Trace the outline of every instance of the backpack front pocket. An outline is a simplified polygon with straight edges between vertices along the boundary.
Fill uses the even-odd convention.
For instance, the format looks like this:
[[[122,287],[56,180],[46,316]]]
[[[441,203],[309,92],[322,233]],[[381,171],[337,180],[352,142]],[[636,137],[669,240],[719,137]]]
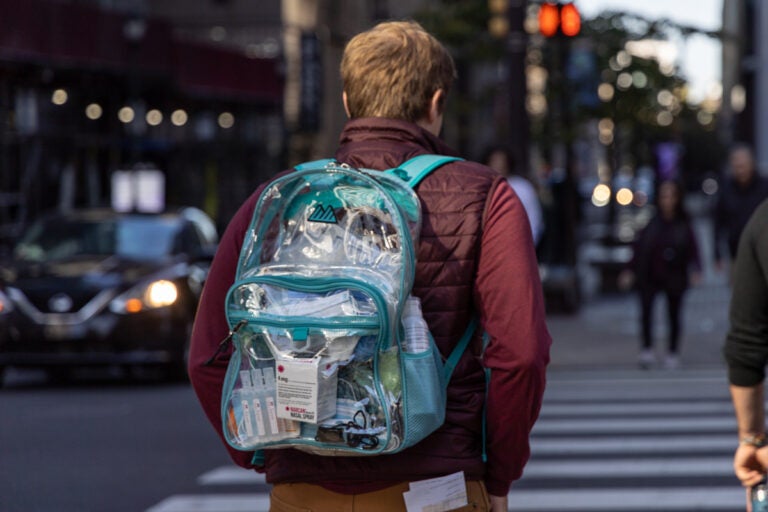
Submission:
[[[399,347],[389,342],[388,314],[382,298],[364,284],[337,279],[308,280],[288,283],[276,276],[261,276],[245,280],[233,288],[228,298],[229,321],[233,325],[242,324],[233,337],[235,349],[225,380],[222,413],[226,440],[237,449],[252,449],[287,445],[314,450],[382,451],[398,438],[400,400],[402,389],[398,361]]]

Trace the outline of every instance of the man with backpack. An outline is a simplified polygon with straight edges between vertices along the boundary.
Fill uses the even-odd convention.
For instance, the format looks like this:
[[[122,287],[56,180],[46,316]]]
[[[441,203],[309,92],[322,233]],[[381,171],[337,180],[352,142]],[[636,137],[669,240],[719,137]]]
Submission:
[[[502,176],[484,165],[457,160],[442,165],[423,179],[415,189],[421,202],[422,223],[412,295],[418,297],[432,338],[445,358],[459,342],[473,316],[481,324],[455,368],[448,386],[445,424],[422,441],[397,453],[372,456],[322,456],[290,448],[264,450],[264,461],[254,461],[253,453],[227,448],[236,464],[264,473],[272,485],[271,510],[351,510],[368,512],[406,510],[407,494],[413,483],[458,474],[467,496],[457,510],[507,511],[507,496],[512,482],[520,477],[530,454],[529,435],[540,410],[551,341],[545,322],[545,310],[532,237],[523,205]],[[415,22],[386,22],[358,35],[347,44],[342,60],[343,102],[349,118],[334,156],[336,161],[358,168],[381,170],[395,168],[418,154],[456,155],[439,137],[446,98],[456,73],[452,58],[443,46]],[[242,206],[224,233],[203,293],[192,338],[189,367],[191,381],[208,419],[223,439],[221,397],[228,357],[212,358],[230,331],[223,311],[227,293],[234,281],[239,255],[264,184]]]

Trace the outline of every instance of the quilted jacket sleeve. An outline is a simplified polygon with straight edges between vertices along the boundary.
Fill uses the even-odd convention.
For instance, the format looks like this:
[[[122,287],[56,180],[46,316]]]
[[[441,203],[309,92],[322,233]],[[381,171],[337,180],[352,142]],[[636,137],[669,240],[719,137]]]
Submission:
[[[490,494],[500,496],[506,495],[512,482],[520,477],[530,454],[529,435],[538,416],[544,391],[551,339],[546,325],[543,295],[530,228],[522,204],[508,185],[504,182],[494,192],[486,214],[476,286],[476,301],[481,312],[481,321],[490,339],[484,355],[484,364],[491,374],[487,402],[487,469],[485,481]]]

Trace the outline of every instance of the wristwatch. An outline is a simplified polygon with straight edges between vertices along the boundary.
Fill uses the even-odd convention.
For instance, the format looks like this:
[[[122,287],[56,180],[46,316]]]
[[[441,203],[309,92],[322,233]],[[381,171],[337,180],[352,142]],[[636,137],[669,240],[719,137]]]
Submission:
[[[740,444],[749,445],[757,448],[761,448],[768,445],[768,441],[766,438],[765,434],[755,435],[743,436],[740,440]]]

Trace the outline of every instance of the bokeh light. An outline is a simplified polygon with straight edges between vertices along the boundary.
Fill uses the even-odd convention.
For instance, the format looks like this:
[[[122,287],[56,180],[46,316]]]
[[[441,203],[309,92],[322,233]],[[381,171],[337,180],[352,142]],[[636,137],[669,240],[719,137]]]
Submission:
[[[618,190],[616,194],[616,200],[621,206],[626,206],[632,203],[634,194],[629,188],[624,187]]]
[[[593,188],[592,199],[592,204],[598,207],[603,207],[609,204],[610,199],[611,195],[611,190],[606,184],[600,183]]]
[[[157,109],[150,109],[145,116],[147,124],[151,126],[157,126],[162,123],[163,117],[162,113]]]
[[[132,107],[127,106],[123,106],[118,112],[118,118],[121,122],[126,124],[130,123],[135,119],[135,113]]]
[[[235,120],[234,116],[229,112],[222,112],[218,117],[218,123],[221,128],[226,129],[232,128],[234,124]]]
[[[103,114],[103,109],[98,103],[92,103],[87,106],[85,110],[85,114],[87,118],[93,120],[97,120],[101,118]]]
[[[183,126],[187,123],[188,119],[188,115],[185,110],[181,109],[176,109],[171,115],[171,122],[176,126]]]
[[[56,105],[60,106],[65,104],[68,100],[68,94],[66,90],[62,89],[56,89],[53,93],[51,98],[51,102]]]

